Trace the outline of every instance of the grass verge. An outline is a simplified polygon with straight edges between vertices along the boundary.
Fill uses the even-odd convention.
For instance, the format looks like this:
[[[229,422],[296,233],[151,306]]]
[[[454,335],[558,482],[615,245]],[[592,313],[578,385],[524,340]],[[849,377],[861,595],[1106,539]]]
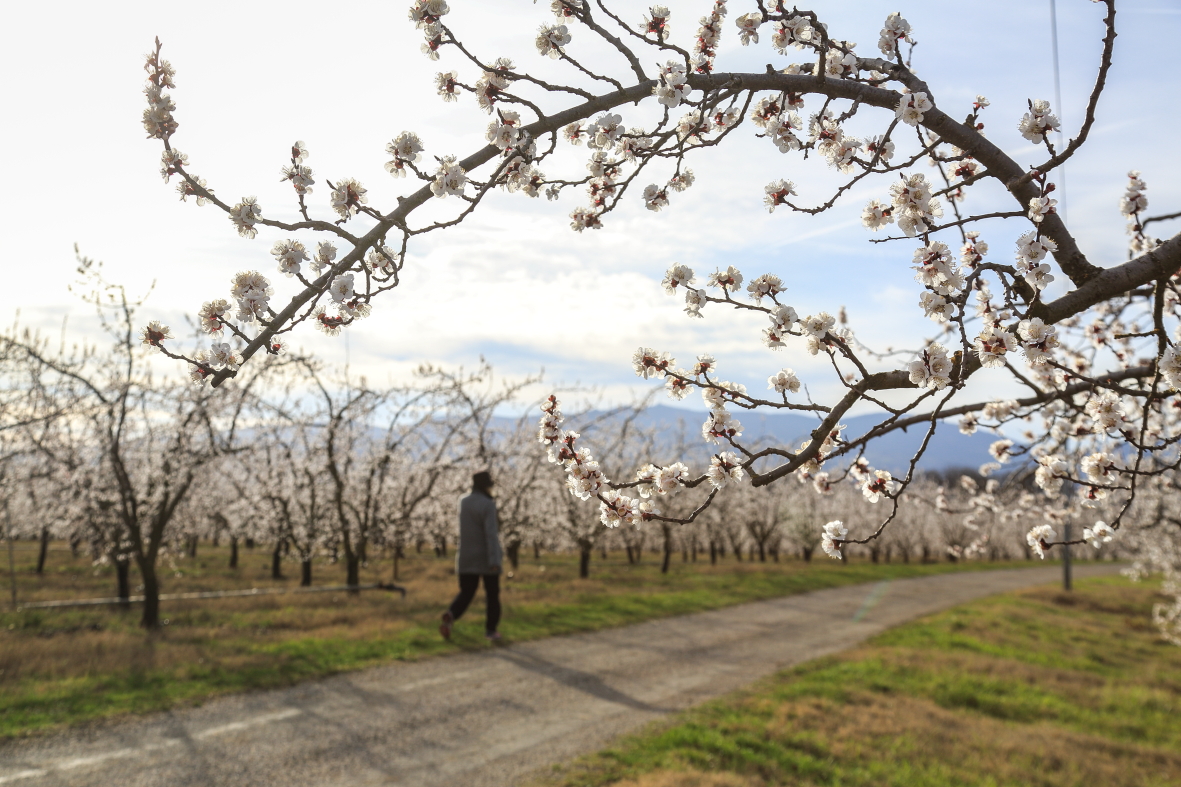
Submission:
[[[451,560],[423,554],[402,562],[400,578],[410,591],[406,601],[383,592],[315,594],[165,602],[162,613],[169,625],[150,635],[137,628],[138,612],[91,608],[0,613],[0,739],[78,723],[193,704],[221,694],[276,687],[378,664],[488,647],[482,635],[482,596],[460,623],[451,643],[444,643],[435,632],[439,614],[456,590]],[[1020,565],[995,563],[887,564],[785,561],[778,563],[675,561],[666,575],[652,558],[631,566],[619,554],[593,561],[591,579],[578,580],[576,555],[547,555],[523,561],[514,578],[505,581],[503,633],[510,642],[598,629],[829,587],[892,578]],[[271,581],[269,554],[243,551],[238,569],[226,569],[227,550],[202,546],[199,558],[174,561],[164,592],[295,585],[296,577]],[[111,595],[111,572],[56,548],[43,576],[31,575],[31,561],[18,575],[22,600]],[[390,565],[373,563],[362,576],[363,583],[389,577]],[[316,579],[329,585],[341,579],[320,568]]]
[[[885,633],[851,652],[801,665],[736,694],[706,704],[560,769],[538,783],[566,787],[761,787],[765,785],[926,786],[1178,785],[1181,779],[1181,649],[1161,642],[1150,622],[1149,608],[1158,597],[1152,584],[1135,585],[1116,577],[1081,581],[1072,595],[1044,587],[980,600]]]

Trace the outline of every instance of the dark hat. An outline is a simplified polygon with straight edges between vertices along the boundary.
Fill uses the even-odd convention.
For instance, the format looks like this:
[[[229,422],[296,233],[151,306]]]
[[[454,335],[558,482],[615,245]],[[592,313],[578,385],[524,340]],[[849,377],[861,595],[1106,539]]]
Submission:
[[[482,488],[487,488],[495,485],[489,472],[485,471],[481,471],[474,474],[472,478],[474,486]]]

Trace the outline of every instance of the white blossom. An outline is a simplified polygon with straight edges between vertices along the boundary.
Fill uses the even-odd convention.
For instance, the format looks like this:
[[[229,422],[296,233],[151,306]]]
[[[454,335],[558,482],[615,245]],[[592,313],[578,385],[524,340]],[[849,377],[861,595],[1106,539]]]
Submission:
[[[669,267],[661,284],[667,294],[674,295],[678,286],[684,285],[687,289],[694,283],[695,275],[692,269],[683,264],[676,263]]]
[[[843,526],[842,520],[835,520],[823,525],[821,544],[822,550],[831,557],[837,559],[842,558],[838,542],[843,542],[848,534],[848,529]]]
[[[442,198],[449,196],[463,196],[465,185],[468,179],[464,170],[458,164],[455,156],[446,156],[441,161],[430,187],[435,197]]]
[[[797,195],[793,182],[781,179],[770,183],[765,188],[765,193],[764,202],[769,212],[773,213],[777,205],[788,204],[788,197]]]
[[[539,29],[535,42],[536,48],[541,55],[556,59],[564,54],[563,48],[571,42],[571,36],[565,24],[542,24]]]
[[[1038,144],[1042,143],[1045,137],[1049,132],[1058,130],[1060,126],[1058,118],[1050,112],[1049,102],[1044,100],[1036,100],[1031,103],[1029,112],[1025,113],[1019,124],[1018,128],[1024,138]]]
[[[937,390],[944,388],[951,383],[950,375],[952,368],[952,363],[945,348],[934,342],[920,353],[919,357],[908,364],[909,380],[917,386]]]
[[[785,368],[768,378],[768,387],[780,394],[785,394],[788,392],[795,393],[799,391],[801,383],[797,376],[791,368]]]
[[[393,158],[385,164],[385,169],[395,177],[406,177],[407,165],[416,163],[421,160],[421,154],[424,148],[421,141],[417,135],[411,132],[402,132],[397,137],[387,144],[385,150]]]
[[[1083,539],[1096,549],[1101,548],[1102,544],[1111,542],[1114,538],[1115,532],[1109,525],[1102,521],[1097,521],[1092,528],[1084,528],[1083,535]]]
[[[717,489],[723,489],[730,481],[739,482],[743,480],[744,473],[740,465],[740,458],[733,452],[726,451],[713,456],[707,473],[707,477],[712,486]]]
[[[1044,559],[1047,546],[1047,542],[1052,541],[1056,536],[1056,532],[1051,525],[1045,524],[1033,527],[1027,534],[1027,542],[1032,551],[1040,558]]]
[[[1093,419],[1096,433],[1104,433],[1114,430],[1122,430],[1128,427],[1125,417],[1126,413],[1119,395],[1111,391],[1105,391],[1099,394],[1091,396],[1084,408],[1087,415]]]
[[[239,203],[232,207],[229,215],[240,236],[253,239],[256,235],[255,225],[262,217],[260,205],[258,206],[256,197],[244,197]]]
[[[278,241],[272,246],[271,253],[278,263],[278,269],[286,276],[290,277],[300,273],[301,263],[309,261],[306,249],[300,241],[287,239]]]
[[[668,369],[674,365],[674,360],[667,352],[658,352],[650,348],[641,347],[637,349],[633,355],[632,363],[636,374],[644,379],[664,377]]]
[[[896,109],[896,117],[904,123],[917,127],[924,119],[926,112],[931,110],[934,106],[925,92],[902,94]]]
[[[337,181],[330,195],[331,206],[340,218],[346,220],[359,212],[361,206],[367,203],[367,191],[356,179],[347,178]]]
[[[1046,325],[1042,319],[1037,317],[1020,321],[1018,328],[1018,332],[1023,350],[1030,366],[1037,366],[1045,363],[1050,357],[1052,353],[1059,345],[1056,329],[1050,325]]]

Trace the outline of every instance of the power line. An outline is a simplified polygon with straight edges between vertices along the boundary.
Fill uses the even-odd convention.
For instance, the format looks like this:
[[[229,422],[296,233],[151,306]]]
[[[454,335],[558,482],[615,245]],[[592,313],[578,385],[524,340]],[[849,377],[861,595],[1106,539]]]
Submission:
[[[1056,8],[1056,0],[1050,0],[1051,31],[1055,100],[1055,104],[1058,108],[1059,126],[1057,133],[1060,153],[1064,148],[1064,139],[1061,128],[1064,123],[1064,108],[1061,91],[1057,21]],[[1060,166],[1059,203],[1063,221],[1067,221],[1066,176],[1066,166],[1065,162]]]

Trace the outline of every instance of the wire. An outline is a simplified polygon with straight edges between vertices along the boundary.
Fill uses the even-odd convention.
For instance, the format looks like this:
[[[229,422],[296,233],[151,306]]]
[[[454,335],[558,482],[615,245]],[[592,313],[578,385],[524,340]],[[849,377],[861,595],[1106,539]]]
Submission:
[[[1056,0],[1050,0],[1051,33],[1055,99],[1055,105],[1058,109],[1059,123],[1057,134],[1059,151],[1063,150],[1065,145],[1062,130],[1062,126],[1064,122],[1064,108],[1061,91],[1056,5]],[[1059,203],[1063,221],[1067,222],[1066,175],[1066,166],[1065,162],[1060,166]]]

